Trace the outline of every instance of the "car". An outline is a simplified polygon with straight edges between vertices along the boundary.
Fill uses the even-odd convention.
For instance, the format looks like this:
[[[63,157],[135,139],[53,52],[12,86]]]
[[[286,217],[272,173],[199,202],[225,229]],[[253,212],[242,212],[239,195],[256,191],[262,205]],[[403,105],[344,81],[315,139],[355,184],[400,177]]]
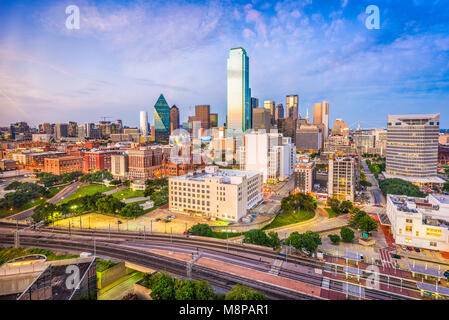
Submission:
[[[449,277],[449,270],[447,270],[442,274],[446,277]]]
[[[420,253],[421,252],[420,249],[415,247],[415,249],[414,247],[415,252]]]
[[[395,259],[401,259],[401,256],[397,254],[392,254],[391,257]]]
[[[171,220],[169,219],[165,219],[164,222],[167,223],[171,222]]]
[[[406,251],[406,247],[405,246],[401,246],[401,249],[404,251]]]
[[[157,222],[161,220],[160,218],[156,218],[155,221]]]
[[[410,247],[408,246],[406,247],[408,251],[412,251],[414,250]]]

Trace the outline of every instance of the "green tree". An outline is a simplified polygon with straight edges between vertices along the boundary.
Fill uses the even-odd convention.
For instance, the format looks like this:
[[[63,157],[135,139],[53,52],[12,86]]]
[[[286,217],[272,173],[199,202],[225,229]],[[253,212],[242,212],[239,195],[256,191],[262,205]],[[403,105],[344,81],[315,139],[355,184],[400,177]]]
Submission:
[[[332,210],[334,212],[337,214],[340,214],[340,201],[338,199],[334,198],[328,198],[327,202],[327,206],[329,206]]]
[[[128,217],[137,217],[143,215],[144,211],[139,205],[135,203],[125,205],[123,208],[120,209],[119,213],[121,216]]]
[[[215,297],[215,293],[211,286],[208,282],[204,281],[195,281],[195,295],[196,300],[213,300]]]
[[[150,295],[153,300],[176,300],[175,279],[166,273],[162,273],[162,274],[151,282],[151,287],[152,291]]]
[[[254,229],[245,233],[244,236],[243,242],[253,244],[264,246],[271,246],[271,242],[269,238],[264,231],[263,231],[259,229]]]
[[[178,300],[196,300],[196,289],[195,282],[191,280],[177,280],[175,286],[175,299]]]
[[[271,247],[275,248],[279,247],[281,242],[279,238],[278,233],[272,231],[268,233],[268,237],[271,245]]]
[[[332,234],[328,235],[328,236],[333,244],[339,244],[340,240],[341,240],[339,236],[337,235]]]
[[[266,300],[266,297],[261,293],[257,291],[243,285],[237,284],[226,295],[225,300]]]
[[[378,225],[376,221],[371,217],[369,215],[365,215],[359,220],[358,224],[359,228],[367,233],[377,230]]]
[[[104,213],[119,213],[119,211],[126,205],[119,200],[111,195],[109,195],[98,199],[96,202],[96,207],[99,212]]]
[[[352,242],[355,236],[353,230],[347,227],[342,227],[340,231],[340,235],[342,240],[347,243]]]
[[[207,224],[197,224],[193,226],[188,230],[188,234],[196,235],[199,236],[212,237],[213,235],[213,231],[209,225]]]
[[[443,187],[443,191],[448,192],[449,192],[449,181],[446,181],[446,182]],[[448,170],[449,170],[449,169],[445,169]]]
[[[420,191],[419,187],[418,187],[407,181],[400,179],[395,178],[393,179],[386,179],[379,182],[379,186],[385,197],[387,194],[400,195],[405,195],[411,197],[425,197],[426,195]]]
[[[290,234],[290,235],[286,240],[286,244],[289,245],[293,246],[296,250],[304,249],[311,252],[315,252],[318,247],[318,246],[322,244],[319,234],[311,231],[307,231],[306,233],[300,234],[298,232],[294,232]]]
[[[348,201],[342,201],[339,207],[339,211],[342,213],[349,213],[352,209],[353,211],[353,206],[352,202]]]

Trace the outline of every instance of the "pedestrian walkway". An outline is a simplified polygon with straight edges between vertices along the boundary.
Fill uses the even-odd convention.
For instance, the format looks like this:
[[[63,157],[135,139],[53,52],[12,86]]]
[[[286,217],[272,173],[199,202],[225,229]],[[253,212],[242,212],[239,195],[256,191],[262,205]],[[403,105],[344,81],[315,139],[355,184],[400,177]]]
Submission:
[[[390,255],[390,251],[385,248],[380,248],[382,249],[379,249],[381,260],[382,265],[388,272],[388,274],[392,274],[394,270]]]

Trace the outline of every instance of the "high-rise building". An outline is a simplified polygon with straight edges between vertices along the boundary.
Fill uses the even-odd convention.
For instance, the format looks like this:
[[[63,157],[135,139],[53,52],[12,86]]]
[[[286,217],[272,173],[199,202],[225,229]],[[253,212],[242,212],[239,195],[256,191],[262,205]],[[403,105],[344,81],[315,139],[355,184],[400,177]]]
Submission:
[[[156,142],[168,143],[170,132],[170,109],[162,93],[156,103],[154,107],[154,118],[155,134],[155,138]]]
[[[43,123],[39,125],[39,133],[46,134],[53,134],[53,128],[51,124],[49,123]]]
[[[318,126],[322,125],[323,127],[323,141],[326,142],[329,135],[329,106],[328,102],[324,101],[320,103],[316,103],[313,109],[313,124]]]
[[[121,154],[111,155],[111,174],[115,177],[119,177],[123,178],[127,176],[128,170],[128,154],[125,153]]]
[[[297,119],[287,118],[282,118],[277,120],[277,128],[279,133],[280,133],[285,137],[290,137],[293,143],[295,143],[296,137],[296,131],[297,123],[296,125]]]
[[[322,149],[323,143],[322,138],[323,140],[323,134],[321,128],[315,125],[306,124],[302,126],[296,130],[296,134],[295,143],[297,149],[301,151],[312,151],[316,152]]]
[[[279,119],[284,118],[284,108],[282,104],[278,104],[276,107],[275,112],[275,118],[276,124]],[[290,116],[289,118],[291,118]]]
[[[295,161],[295,148],[289,137],[285,138],[279,133],[271,133],[253,132],[252,134],[243,134],[243,146],[238,147],[238,158],[240,162],[240,169],[248,171],[257,171],[262,173],[264,182],[275,183],[279,181],[283,181],[293,174]]]
[[[264,101],[264,108],[270,111],[270,121],[272,126],[276,125],[275,116],[275,101]]]
[[[298,95],[287,95],[286,98],[286,103],[287,117],[290,118],[294,119],[298,119]]]
[[[251,117],[251,128],[253,128],[254,119],[253,118],[254,113],[253,111],[254,109],[259,107],[259,99],[257,98],[251,97],[250,103]]]
[[[189,117],[189,122],[193,122],[196,121],[200,122],[200,127],[205,130],[210,128],[210,105],[196,105],[195,108],[195,116],[193,116]]]
[[[59,123],[55,125],[55,135],[56,139],[60,139],[68,136],[68,124],[64,123]]]
[[[142,136],[147,137],[148,135],[148,113],[145,111],[141,111],[140,114],[140,132]]]
[[[251,96],[249,85],[249,58],[244,48],[241,47],[231,48],[229,57],[227,61],[227,128],[231,130],[235,130],[244,132],[250,128],[251,122],[250,100]]]
[[[218,127],[218,114],[216,113],[211,113],[210,116],[210,123],[211,127]]]
[[[171,134],[174,130],[179,129],[180,125],[179,114],[179,108],[175,105],[173,105],[170,109],[170,132]]]
[[[75,122],[70,121],[68,125],[68,136],[71,137],[77,137],[77,133],[78,127],[77,123]]]
[[[344,120],[340,119],[336,119],[336,120],[334,123],[332,130],[332,135],[338,135],[345,136],[349,136],[349,128],[347,124]]]
[[[342,158],[332,159],[329,160],[328,189],[328,193],[329,197],[334,198],[341,200],[345,200],[353,202],[355,198],[355,192],[358,187],[360,167],[358,162],[355,158],[351,157]]]
[[[155,171],[160,170],[162,162],[162,148],[147,148],[149,149],[131,150],[127,150],[128,158],[128,175],[130,179],[147,180],[155,175]]]
[[[445,183],[437,175],[439,128],[440,114],[417,114],[415,115],[388,115],[387,136],[386,165],[386,178],[398,178],[418,184]]]
[[[264,108],[257,108],[253,109],[253,128],[254,130],[265,129],[267,133],[269,133],[271,128],[271,119],[269,110],[268,110]]]

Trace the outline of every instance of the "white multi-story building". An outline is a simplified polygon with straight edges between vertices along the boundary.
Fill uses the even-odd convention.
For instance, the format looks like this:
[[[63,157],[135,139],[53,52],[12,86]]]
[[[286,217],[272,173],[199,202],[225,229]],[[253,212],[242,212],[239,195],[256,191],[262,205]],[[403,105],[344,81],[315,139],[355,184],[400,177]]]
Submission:
[[[265,133],[260,131],[243,135],[243,146],[239,147],[238,157],[241,170],[262,172],[263,178],[263,182],[275,183],[278,181],[284,181],[294,173],[295,155],[295,146],[291,142],[291,137],[284,137],[279,133]]]
[[[449,196],[435,195],[430,195],[426,198],[414,198],[403,196],[387,195],[387,215],[391,223],[391,231],[396,243],[402,245],[411,246],[434,250],[449,251]]]
[[[305,161],[301,161],[295,165],[295,191],[303,193],[311,193],[313,188],[314,183],[316,178],[316,167],[314,162]]]
[[[387,139],[386,162],[385,178],[399,178],[417,184],[441,184],[445,182],[437,176],[439,128],[440,114],[418,114],[414,115],[388,115]]]
[[[247,210],[251,208],[262,200],[263,190],[262,176],[259,172],[254,172],[234,170],[222,170],[215,166],[210,166],[203,169],[181,176],[169,178],[169,208],[171,211],[194,215],[198,215],[236,222],[247,214]]]
[[[352,157],[344,157],[346,158],[329,159],[328,191],[329,197],[334,197],[340,200],[354,201],[356,189],[357,189],[359,181],[359,175],[360,169],[358,161]]]

